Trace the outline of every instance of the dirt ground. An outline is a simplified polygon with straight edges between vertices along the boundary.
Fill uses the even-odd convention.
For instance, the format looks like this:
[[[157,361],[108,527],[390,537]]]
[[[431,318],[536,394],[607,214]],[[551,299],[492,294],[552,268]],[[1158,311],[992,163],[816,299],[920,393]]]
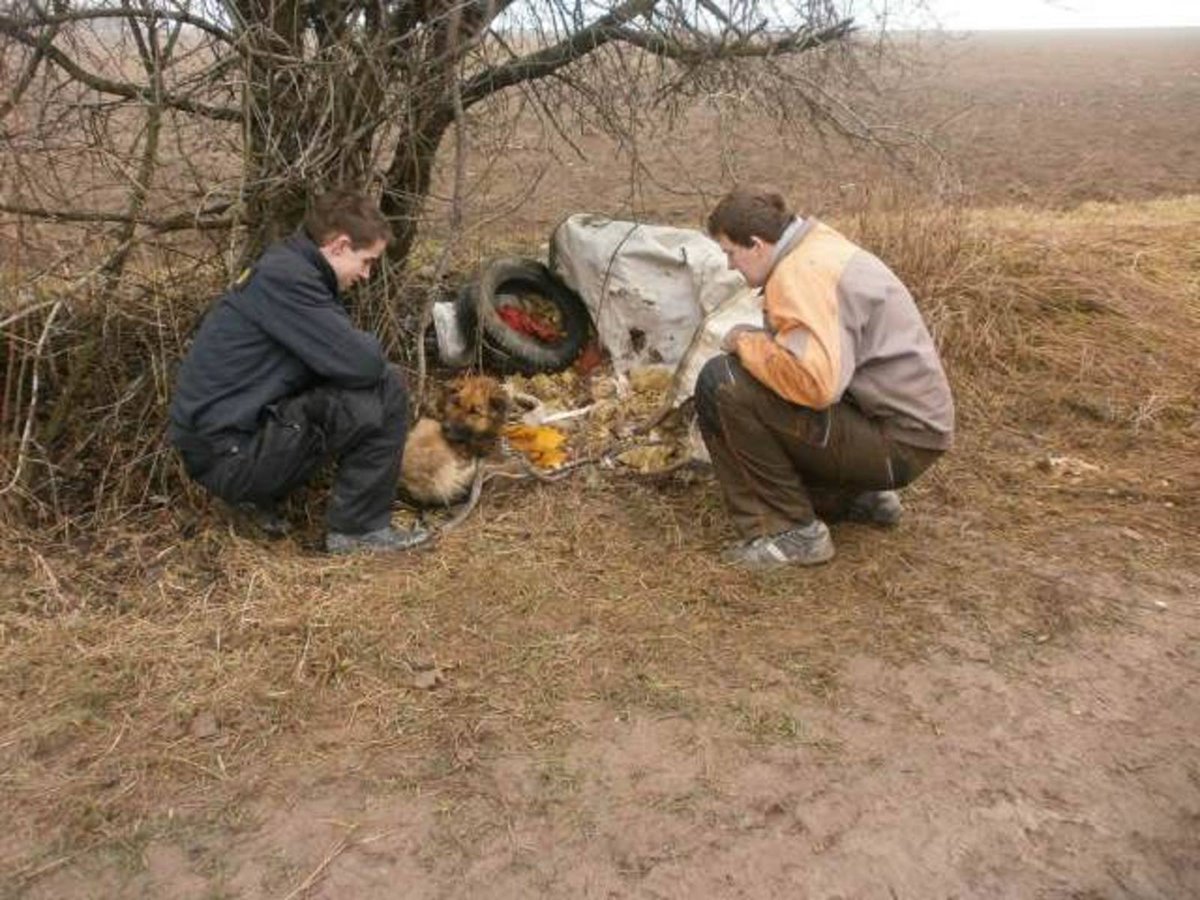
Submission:
[[[720,567],[715,550],[732,536],[711,478],[690,472],[659,480],[591,470],[557,483],[489,488],[476,515],[432,550],[397,559],[335,560],[313,551],[318,525],[310,520],[298,540],[271,545],[234,534],[216,514],[163,509],[160,519],[55,548],[17,543],[0,556],[0,843],[0,897],[57,900],[92,898],[763,898],[919,900],[926,898],[1183,899],[1200,896],[1200,415],[1200,208],[1195,201],[1133,202],[1194,189],[1200,36],[1000,37],[959,59],[959,80],[939,89],[973,98],[951,124],[968,144],[993,125],[993,142],[963,162],[982,206],[1016,200],[1061,207],[1081,198],[1125,201],[1061,214],[994,208],[989,227],[1024,234],[1050,258],[1095,239],[1107,286],[1063,308],[1020,307],[993,349],[984,311],[944,320],[981,347],[951,356],[961,424],[957,449],[905,494],[906,517],[897,530],[835,525],[836,561],[818,570],[752,575]],[[581,202],[588,178],[561,169],[513,228],[536,230]],[[645,194],[639,202],[663,220],[687,221],[702,205]],[[751,170],[781,151],[766,141],[744,157]],[[1132,130],[1124,143],[1107,138],[1112,122]],[[1055,151],[1063,122],[1075,143]]]
[[[213,721],[170,735],[174,745],[199,744],[145,799],[146,822],[124,841],[106,847],[94,822],[89,831],[102,849],[47,854],[13,883],[14,895],[34,898],[171,897],[840,897],[1187,898],[1200,891],[1200,672],[1199,559],[1181,538],[1196,510],[1194,495],[1184,511],[1116,476],[1093,481],[1103,500],[1043,521],[1032,499],[986,505],[967,466],[957,466],[911,503],[909,521],[894,534],[850,526],[835,530],[840,556],[826,571],[755,577],[722,571],[710,558],[721,525],[699,525],[715,498],[701,485],[662,489],[553,488],[490,502],[473,528],[419,561],[355,563],[319,596],[394,627],[394,652],[428,654],[446,680],[431,692],[414,689],[410,678],[338,691],[351,702],[264,739],[216,702]],[[138,791],[138,774],[115,760],[124,751],[118,731],[76,775],[108,782],[107,795]],[[535,558],[552,588],[488,596],[480,574]],[[583,520],[579,536],[530,529],[543,516]],[[34,822],[15,822],[5,851],[37,845]],[[394,693],[389,722],[372,721],[373,693]],[[440,723],[432,745],[411,737],[425,715]],[[244,584],[248,617],[263,615],[252,584]],[[310,557],[298,565],[323,581],[326,561]],[[480,557],[479,544],[495,546],[505,561]],[[253,552],[271,590],[266,550]],[[1068,490],[1048,475],[1037,491]],[[482,593],[455,597],[459,584]]]

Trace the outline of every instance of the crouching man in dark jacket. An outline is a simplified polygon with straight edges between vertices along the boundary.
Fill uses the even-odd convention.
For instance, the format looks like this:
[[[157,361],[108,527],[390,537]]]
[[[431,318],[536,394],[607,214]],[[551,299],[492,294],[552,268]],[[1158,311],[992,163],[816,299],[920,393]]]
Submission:
[[[332,190],[315,199],[300,231],[271,247],[208,312],[179,371],[170,411],[169,437],[179,451],[188,474],[210,492],[238,508],[250,511],[269,534],[285,527],[275,511],[278,501],[308,480],[327,457],[336,460],[336,473],[327,513],[326,549],[335,554],[360,550],[404,550],[424,540],[424,532],[393,529],[390,522],[408,421],[408,403],[404,381],[387,361],[377,338],[353,326],[340,294],[367,276],[392,237],[390,226],[370,198],[352,191]]]

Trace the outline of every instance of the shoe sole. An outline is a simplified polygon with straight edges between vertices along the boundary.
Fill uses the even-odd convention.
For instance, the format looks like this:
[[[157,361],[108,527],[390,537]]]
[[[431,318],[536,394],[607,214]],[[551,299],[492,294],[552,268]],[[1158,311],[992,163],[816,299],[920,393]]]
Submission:
[[[332,548],[326,545],[325,551],[328,555],[339,556],[349,556],[359,554],[372,554],[398,552],[406,552],[428,546],[434,542],[434,533],[429,533],[412,543],[401,546],[389,546],[362,544],[344,547]]]
[[[792,566],[812,567],[824,564],[832,560],[837,552],[832,544],[828,547],[828,552],[815,558],[779,560],[763,560],[752,562],[740,560],[722,560],[725,564],[745,570],[757,572],[774,570]]]

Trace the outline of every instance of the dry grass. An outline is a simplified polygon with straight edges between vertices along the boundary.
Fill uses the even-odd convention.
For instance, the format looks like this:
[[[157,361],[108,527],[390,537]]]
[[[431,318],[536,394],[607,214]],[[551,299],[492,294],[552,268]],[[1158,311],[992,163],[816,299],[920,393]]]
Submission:
[[[955,387],[967,413],[1024,419],[1050,398],[1095,421],[1145,428],[1164,417],[1184,427],[1195,413],[1196,377],[1184,362],[1200,351],[1200,292],[1197,197],[1183,197],[1133,205],[1091,203],[1067,212],[1005,208],[974,212],[944,205],[913,204],[886,195],[882,202],[869,204],[851,220],[848,230],[895,267],[916,292],[949,366],[960,374]]]
[[[964,420],[959,449],[912,490],[912,523],[887,535],[853,527],[837,530],[839,563],[811,573],[752,576],[718,567],[713,550],[730,535],[715,488],[708,480],[658,483],[593,471],[554,485],[506,485],[490,490],[476,516],[431,552],[396,559],[333,561],[308,549],[317,525],[297,543],[266,545],[236,536],[201,504],[193,513],[177,500],[72,543],[10,525],[0,563],[0,784],[13,832],[0,846],[9,885],[24,885],[62,860],[102,849],[133,854],[156,833],[245,828],[245,799],[287,773],[332,760],[392,786],[453,785],[480,757],[511,751],[549,752],[571,733],[567,710],[581,703],[720,721],[752,741],[798,741],[837,753],[790,714],[779,698],[814,693],[837,701],[839,666],[859,653],[897,660],[982,646],[996,661],[1017,660],[1045,641],[1069,641],[1077,629],[1120,620],[1127,599],[1114,594],[1112,572],[1152,573],[1164,561],[1195,571],[1200,561],[1192,535],[1198,503],[1196,337],[1200,332],[1200,199],[1185,198],[1125,207],[1085,207],[1070,213],[916,207],[893,201],[842,223],[904,274],[922,300],[947,356]],[[1056,453],[1083,456],[1102,468],[1073,478],[1036,467]],[[1080,547],[1110,546],[1109,558],[1080,567]],[[419,674],[431,670],[445,682],[431,691]]]

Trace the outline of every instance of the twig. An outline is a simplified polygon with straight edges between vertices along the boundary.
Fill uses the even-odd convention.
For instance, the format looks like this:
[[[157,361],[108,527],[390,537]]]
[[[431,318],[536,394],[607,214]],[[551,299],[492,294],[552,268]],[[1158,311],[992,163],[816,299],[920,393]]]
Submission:
[[[79,223],[112,223],[138,225],[158,233],[182,230],[204,230],[229,228],[235,221],[231,218],[200,219],[205,215],[219,215],[233,205],[223,203],[194,212],[183,213],[165,218],[143,217],[132,217],[127,214],[96,211],[78,211],[28,206],[16,204],[0,203],[0,213],[47,220],[56,223],[64,222]]]
[[[18,78],[7,99],[0,103],[0,120],[4,119],[17,104],[34,79],[37,69],[45,57],[45,50],[56,39],[60,26],[56,23],[42,34],[24,69]]]
[[[423,305],[416,334],[417,382],[415,409],[419,409],[424,400],[427,369],[424,337],[432,322],[433,310],[438,288],[446,271],[455,242],[462,229],[462,194],[467,175],[466,170],[468,149],[464,108],[462,99],[461,84],[456,72],[451,70],[450,88],[454,117],[455,174],[452,191],[450,218],[450,232],[435,267],[428,297]],[[458,30],[456,22],[452,32],[457,35]]]
[[[23,883],[27,884],[74,859],[76,854],[70,854],[50,861],[31,871],[20,873],[17,875]]]
[[[5,328],[15,322],[22,318],[40,310],[53,305],[57,302],[61,301],[48,300],[43,302],[33,304],[23,309],[0,321],[0,328]]]
[[[351,842],[344,836],[334,844],[321,862],[304,881],[285,896],[282,900],[291,900],[307,892],[319,879],[334,860],[349,847]]]
[[[32,372],[29,410],[20,441],[14,471],[8,484],[0,490],[0,496],[7,494],[19,483],[25,461],[28,447],[32,434],[39,394],[39,378],[37,366],[54,321],[64,301],[58,300],[54,305],[44,325],[32,358]]]

